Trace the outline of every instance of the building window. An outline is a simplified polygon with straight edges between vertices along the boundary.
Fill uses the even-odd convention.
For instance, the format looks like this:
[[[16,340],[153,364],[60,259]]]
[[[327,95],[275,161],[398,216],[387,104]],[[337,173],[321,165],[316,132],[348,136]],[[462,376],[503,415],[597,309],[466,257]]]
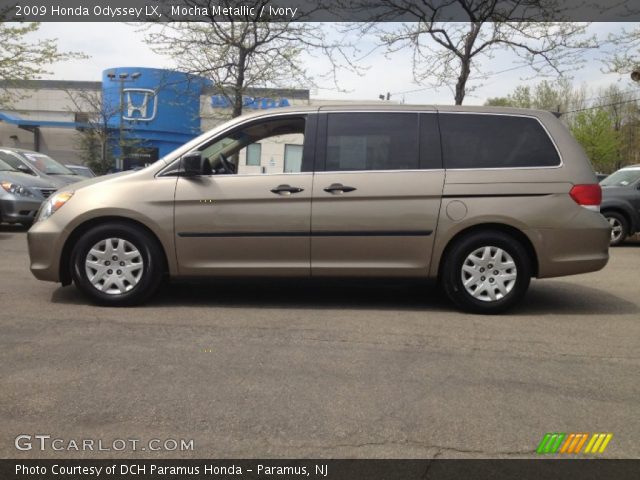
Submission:
[[[247,146],[246,155],[246,165],[251,166],[261,166],[261,144],[257,143],[254,143]]]
[[[284,173],[296,173],[301,172],[303,151],[303,145],[285,144],[284,157]]]

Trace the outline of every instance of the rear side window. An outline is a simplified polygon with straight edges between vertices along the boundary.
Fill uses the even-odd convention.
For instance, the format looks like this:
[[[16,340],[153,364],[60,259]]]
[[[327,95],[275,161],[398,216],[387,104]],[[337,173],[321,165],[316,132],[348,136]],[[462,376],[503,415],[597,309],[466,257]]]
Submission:
[[[439,115],[442,140],[442,146],[445,168],[451,169],[460,168],[471,169],[494,168],[550,167],[560,165],[560,158],[551,140],[542,125],[534,118],[502,115],[480,114],[450,114],[444,113]]]
[[[328,115],[327,134],[326,163],[325,170],[330,171],[377,170],[394,170],[417,169],[419,164],[418,147],[418,113],[335,113]]]

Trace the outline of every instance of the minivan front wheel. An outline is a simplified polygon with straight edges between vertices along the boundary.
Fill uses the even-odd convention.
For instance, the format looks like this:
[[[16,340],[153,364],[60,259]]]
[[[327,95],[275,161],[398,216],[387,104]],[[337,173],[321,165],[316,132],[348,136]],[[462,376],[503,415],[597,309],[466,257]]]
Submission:
[[[518,240],[501,232],[475,232],[457,240],[448,251],[444,260],[441,280],[447,296],[461,309],[475,313],[493,314],[502,312],[511,307],[523,297],[529,285],[531,276],[531,263],[527,251]]]
[[[111,223],[97,226],[85,233],[74,247],[71,257],[73,278],[76,286],[98,304],[113,306],[125,306],[140,303],[156,291],[163,277],[162,253],[155,239],[147,232],[141,228],[123,223]]]

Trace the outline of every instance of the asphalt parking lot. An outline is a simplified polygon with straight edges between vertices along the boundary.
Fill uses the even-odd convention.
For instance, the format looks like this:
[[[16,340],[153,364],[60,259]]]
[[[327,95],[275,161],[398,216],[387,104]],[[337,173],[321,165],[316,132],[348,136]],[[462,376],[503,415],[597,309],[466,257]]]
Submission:
[[[25,231],[5,225],[0,227],[0,454],[2,458],[159,457],[234,458],[297,457],[425,458],[440,457],[532,457],[545,432],[610,432],[614,435],[604,457],[640,458],[640,241],[613,250],[609,265],[601,272],[558,279],[534,281],[523,305],[508,315],[489,317],[465,315],[454,310],[436,291],[421,283],[206,282],[170,284],[148,306],[126,309],[101,308],[89,305],[76,289],[38,281],[29,273]],[[15,450],[14,439],[19,434],[46,434],[64,439],[102,439],[111,447],[113,439],[194,439],[194,451],[151,451],[97,452]]]

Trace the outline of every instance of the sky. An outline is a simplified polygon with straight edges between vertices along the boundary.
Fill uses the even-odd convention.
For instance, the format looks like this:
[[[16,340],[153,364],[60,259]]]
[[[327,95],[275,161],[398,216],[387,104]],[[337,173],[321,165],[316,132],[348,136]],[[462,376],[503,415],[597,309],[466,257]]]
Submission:
[[[82,52],[89,55],[88,59],[67,61],[52,65],[49,69],[52,73],[47,79],[100,81],[103,70],[115,67],[132,66],[141,67],[174,68],[173,60],[154,53],[144,41],[144,35],[139,26],[120,23],[43,23],[33,38],[57,38],[60,50]],[[427,104],[453,104],[453,93],[447,88],[435,89],[416,84],[412,76],[411,52],[407,50],[388,54],[381,48],[365,58],[361,64],[367,68],[362,76],[347,72],[341,72],[338,78],[340,92],[329,82],[321,83],[319,89],[312,89],[311,96],[317,99],[363,100],[376,100],[380,94],[391,93],[391,100],[408,103]],[[487,98],[503,96],[521,84],[536,84],[541,78],[533,78],[530,69],[516,69],[490,76],[480,88],[467,95],[464,104],[483,104]],[[603,72],[602,58],[605,52],[597,50],[584,53],[585,65],[573,73],[573,81],[575,85],[585,84],[595,92],[600,87],[617,82],[624,90],[639,88],[625,76]],[[517,59],[514,55],[506,52],[499,52],[493,59],[483,62],[482,69],[487,72],[500,72],[513,68]],[[609,33],[619,31],[623,28],[634,28],[638,24],[594,23],[588,27],[588,33],[605,39]],[[317,75],[327,69],[322,60],[305,55],[301,60],[309,71]],[[376,45],[371,41],[358,44],[361,51],[368,51]]]

